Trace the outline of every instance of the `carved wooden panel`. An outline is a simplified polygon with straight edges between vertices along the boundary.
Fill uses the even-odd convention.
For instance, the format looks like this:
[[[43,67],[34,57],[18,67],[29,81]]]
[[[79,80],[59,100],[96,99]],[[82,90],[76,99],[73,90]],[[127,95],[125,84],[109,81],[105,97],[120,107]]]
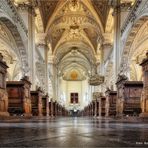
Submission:
[[[6,64],[3,60],[3,57],[1,53],[0,54],[0,115],[7,116],[9,115],[7,111],[8,111],[8,97],[6,89],[6,78],[7,68],[8,68]]]
[[[8,89],[7,87],[8,97],[11,98],[19,98],[20,94],[19,96],[19,88],[15,87],[17,88],[10,87]],[[22,99],[22,98],[21,97],[21,99]]]
[[[43,114],[44,116],[49,115],[49,101],[48,96],[44,96],[43,98],[42,96],[42,104]]]
[[[5,89],[5,81],[4,83],[5,79],[5,74],[0,72],[0,88]]]
[[[144,83],[145,87],[148,87],[148,70],[144,72]]]
[[[32,110],[32,114],[35,116],[42,116],[42,110],[43,112],[42,107],[42,93],[39,89],[39,92],[38,90],[36,91],[31,91],[31,98]]]
[[[30,83],[23,81],[8,81],[7,84],[7,89],[8,97],[9,101],[8,110],[11,114],[24,114],[25,116],[27,115],[31,115],[31,106],[30,89]]]
[[[113,91],[115,92],[111,91],[109,94],[109,115],[111,115],[115,116],[116,114],[116,104],[117,96],[117,92]]]
[[[144,80],[143,84],[144,82],[144,86],[142,100],[142,112],[143,110],[142,114],[144,114],[141,116],[147,117],[148,115],[148,53],[146,53],[146,58],[144,59],[140,65],[142,66]]]
[[[103,97],[101,99],[101,115],[104,116],[105,116],[105,111],[106,99],[107,98]]]
[[[123,107],[122,112],[122,113],[127,114],[131,114],[131,115],[135,114],[139,114],[141,111],[141,106],[140,104],[141,96],[143,88],[143,83],[139,81],[125,81],[120,84],[120,89],[118,86],[118,96],[119,98],[118,99],[123,102],[121,102],[117,103],[119,104],[118,106],[120,110],[121,105]]]

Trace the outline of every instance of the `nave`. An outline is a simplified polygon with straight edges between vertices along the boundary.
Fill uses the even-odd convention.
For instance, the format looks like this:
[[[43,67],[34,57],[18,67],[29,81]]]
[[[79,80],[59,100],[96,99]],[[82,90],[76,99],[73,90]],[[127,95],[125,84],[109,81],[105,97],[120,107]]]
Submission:
[[[125,146],[147,146],[148,96],[148,0],[0,0],[0,146],[3,147],[45,147],[97,147],[110,146],[114,147]]]
[[[38,118],[22,120],[6,120],[0,123],[0,147],[62,147],[66,148],[77,147],[82,147],[86,148],[87,147],[91,148],[96,147],[136,147],[148,147],[148,127],[146,123],[136,122],[124,122],[111,119],[99,119],[84,117],[86,118],[78,117],[72,118]]]

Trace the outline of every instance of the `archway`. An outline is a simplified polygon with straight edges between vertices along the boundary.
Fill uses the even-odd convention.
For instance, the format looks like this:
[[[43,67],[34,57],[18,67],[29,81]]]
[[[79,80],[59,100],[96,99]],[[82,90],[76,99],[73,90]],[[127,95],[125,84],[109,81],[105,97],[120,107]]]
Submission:
[[[3,18],[1,18],[0,21],[0,51],[2,54],[4,58],[4,60],[7,64],[9,68],[8,67],[7,80],[20,80],[23,74],[22,67],[21,69],[22,65],[20,54],[16,44],[15,39],[16,36],[14,37],[10,29],[11,28],[9,28],[5,25],[5,21],[7,21]]]
[[[140,66],[139,65],[144,58],[146,53],[148,50],[148,43],[147,45],[148,37],[148,17],[146,16],[142,16],[144,17],[139,18],[135,23],[131,29],[131,30],[127,38],[125,46],[123,50],[123,52],[121,64],[121,70],[120,72],[126,75],[127,75],[130,80],[138,80],[136,81],[142,80],[142,71]]]
[[[11,20],[10,20],[6,17],[0,16],[0,32],[1,30],[0,41],[2,46],[1,46],[1,51],[7,63],[11,70],[10,74],[9,75],[9,79],[12,80],[17,80],[21,77],[29,72],[28,62],[27,53],[26,49],[23,42],[22,37],[21,37],[19,32],[17,26],[14,25]],[[5,48],[2,49],[2,48],[3,47]],[[17,72],[21,71],[20,72],[20,73]],[[10,59],[7,58],[9,57]]]

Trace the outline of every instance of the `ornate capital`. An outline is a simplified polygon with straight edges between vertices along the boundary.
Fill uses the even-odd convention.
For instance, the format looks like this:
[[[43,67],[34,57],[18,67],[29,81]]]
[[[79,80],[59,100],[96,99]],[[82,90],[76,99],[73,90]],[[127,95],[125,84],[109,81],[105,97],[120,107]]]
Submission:
[[[35,10],[34,6],[30,3],[21,3],[17,5],[17,9],[22,11],[26,11],[31,14],[31,15],[36,16]]]

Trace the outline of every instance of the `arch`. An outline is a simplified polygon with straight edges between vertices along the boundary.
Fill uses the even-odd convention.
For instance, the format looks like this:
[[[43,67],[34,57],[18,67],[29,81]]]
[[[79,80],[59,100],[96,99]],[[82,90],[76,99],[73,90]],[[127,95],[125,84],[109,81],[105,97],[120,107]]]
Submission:
[[[8,71],[7,75],[7,79],[10,80],[20,80],[22,76],[21,65],[21,61],[18,49],[17,48],[14,38],[9,29],[9,28],[6,27],[4,23],[0,21],[0,51],[4,57],[4,59],[6,62],[9,68],[8,67],[7,73]]]
[[[81,53],[83,48],[84,49],[84,53],[83,51],[84,55],[89,59],[90,62],[90,59],[94,60],[95,58],[95,54],[93,50],[91,50],[91,47],[86,44],[82,43],[84,42],[79,42],[79,43],[72,41],[74,42],[70,42],[70,44],[66,42],[66,43],[60,45],[58,49],[56,49],[56,51],[54,51],[53,55],[56,55],[57,57],[58,53],[62,55],[61,53],[61,52],[63,53],[64,53],[62,57],[66,55],[68,51],[69,52],[71,49],[71,47],[80,47],[81,49]],[[59,52],[58,51],[62,51],[60,52]],[[91,59],[90,57],[91,55]]]
[[[12,35],[10,36],[13,37],[15,48],[12,49],[17,53],[17,54],[21,63],[22,66],[21,67],[23,74],[23,75],[27,74],[29,70],[28,63],[28,59],[27,52],[22,39],[16,25],[14,23],[4,12],[4,15],[2,11],[0,14],[0,22],[1,22],[6,26],[7,30],[9,30],[10,33],[8,33]]]
[[[99,28],[100,28],[100,32],[103,33],[104,32],[103,29],[104,31],[103,26],[98,15],[97,14],[94,10],[91,4],[89,3],[91,2],[85,1],[85,4],[82,0],[81,2],[82,4],[87,7],[89,11],[90,11],[92,15],[95,19],[98,24]],[[68,0],[64,1],[60,1],[58,5],[57,3],[58,6],[57,9],[56,9],[51,17],[48,21],[47,26],[45,30],[45,32],[49,32],[48,31],[51,25],[55,19],[57,14],[68,2]]]
[[[148,44],[146,43],[148,40],[148,30],[143,30],[148,28],[147,24],[148,22],[148,14],[146,15],[142,15],[136,19],[136,20],[132,27],[131,27],[126,39],[124,48],[123,49],[122,55],[121,66],[120,72],[126,74],[129,78],[137,80],[141,80],[142,73],[141,69],[139,65],[142,60],[144,57],[145,53],[148,49]],[[140,57],[137,55],[141,55]],[[141,60],[138,59],[141,58]],[[134,72],[135,70],[136,72],[136,73]],[[138,72],[141,71],[141,73]]]

